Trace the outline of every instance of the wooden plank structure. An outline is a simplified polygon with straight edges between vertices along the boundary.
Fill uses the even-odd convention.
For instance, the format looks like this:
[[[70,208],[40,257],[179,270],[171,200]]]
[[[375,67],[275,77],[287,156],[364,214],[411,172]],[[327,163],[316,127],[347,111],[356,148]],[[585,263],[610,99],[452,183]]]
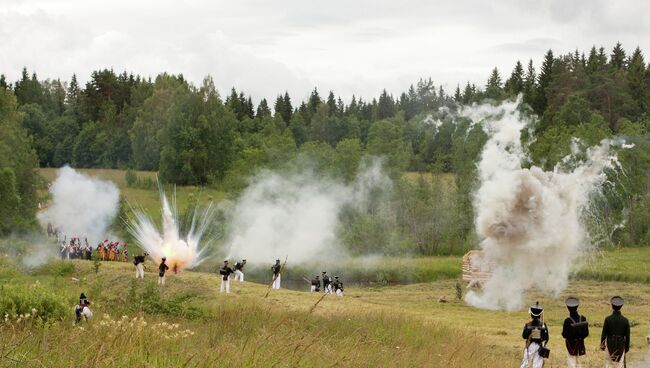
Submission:
[[[484,258],[485,256],[483,251],[479,250],[473,250],[468,252],[463,256],[462,263],[462,277],[463,281],[468,283],[471,285],[484,285],[492,275],[492,271],[496,265],[492,262],[487,262]]]

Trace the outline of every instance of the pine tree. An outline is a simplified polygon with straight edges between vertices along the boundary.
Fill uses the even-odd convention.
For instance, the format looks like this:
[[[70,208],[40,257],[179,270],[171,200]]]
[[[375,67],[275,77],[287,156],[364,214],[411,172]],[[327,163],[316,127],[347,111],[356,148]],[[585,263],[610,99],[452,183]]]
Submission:
[[[616,69],[621,69],[625,67],[626,61],[626,54],[620,42],[617,42],[617,43],[613,49],[610,58],[610,64]]]
[[[266,99],[264,97],[260,102],[257,108],[256,114],[255,116],[259,118],[264,118],[269,117],[271,116],[271,112]]]
[[[486,87],[486,92],[485,90],[486,97],[497,100],[501,98],[502,91],[501,84],[501,78],[497,68],[495,67],[492,72],[487,82]]]
[[[0,74],[0,88],[5,90],[9,88],[8,84],[7,84],[5,75],[4,74]]]
[[[505,91],[511,95],[517,95],[523,92],[524,88],[524,82],[523,67],[520,61],[517,61],[516,65],[512,72],[510,77],[505,84]]]
[[[646,74],[650,69],[646,70],[646,67],[643,55],[639,47],[637,47],[630,58],[628,67],[627,78],[628,85],[631,97],[633,98],[641,112],[647,112],[648,109],[646,97],[649,95],[646,91]]]
[[[530,59],[527,68],[526,74],[524,78],[523,95],[523,101],[530,106],[533,104],[536,85],[536,74],[532,59]]]
[[[454,95],[454,101],[458,103],[460,103],[462,98],[461,91],[458,83]]]
[[[379,101],[377,105],[377,119],[382,119],[394,116],[396,112],[395,109],[395,103],[391,94],[390,96],[384,88],[379,98]]]
[[[333,93],[333,91],[330,91],[328,95],[328,97],[326,103],[328,105],[329,109],[328,111],[330,116],[335,115],[336,115],[337,108],[336,103],[335,97]]]
[[[548,101],[546,88],[551,84],[552,78],[552,70],[554,62],[554,57],[551,49],[546,54],[539,73],[537,86],[535,90],[535,97],[532,106],[534,110],[537,114],[541,116],[546,108]]]

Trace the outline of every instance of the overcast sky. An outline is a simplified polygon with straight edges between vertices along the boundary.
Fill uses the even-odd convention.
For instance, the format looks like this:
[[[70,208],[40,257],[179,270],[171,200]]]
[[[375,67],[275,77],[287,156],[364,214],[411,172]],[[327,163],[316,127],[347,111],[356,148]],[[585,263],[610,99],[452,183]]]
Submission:
[[[637,46],[650,53],[650,1],[558,0],[465,1],[461,0],[326,1],[294,0],[217,1],[213,0],[158,1],[26,0],[0,0],[0,70],[11,82],[19,78],[23,66],[36,71],[40,78],[61,78],[68,81],[74,72],[84,82],[92,70],[106,67],[153,77],[160,72],[181,73],[198,84],[207,73],[213,76],[219,90],[224,93],[234,86],[252,95],[256,101],[263,97],[272,98],[286,89],[295,99],[304,99],[315,85],[324,95],[329,89],[347,99],[353,94],[369,97],[377,96],[383,87],[396,95],[420,77],[430,77],[450,91],[468,81],[483,85],[493,67],[497,66],[503,75],[508,75],[517,59],[525,62],[531,57],[537,67],[546,49],[565,54],[577,48],[587,51],[593,44],[605,46],[608,52],[618,40],[630,52]]]

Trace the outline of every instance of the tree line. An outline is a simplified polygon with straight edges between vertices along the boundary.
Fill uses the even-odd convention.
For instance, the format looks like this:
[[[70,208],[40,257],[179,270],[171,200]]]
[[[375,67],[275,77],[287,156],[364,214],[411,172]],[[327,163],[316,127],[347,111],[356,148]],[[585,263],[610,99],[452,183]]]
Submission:
[[[348,222],[346,237],[357,247],[379,247],[383,249],[409,249],[422,254],[462,250],[474,243],[471,198],[475,185],[475,165],[486,138],[481,129],[466,122],[453,122],[447,112],[468,104],[509,99],[519,96],[539,118],[529,145],[530,163],[551,169],[570,151],[571,138],[576,137],[589,146],[607,137],[624,136],[637,146],[620,154],[626,175],[615,182],[616,192],[598,203],[602,214],[624,213],[616,220],[627,224],[614,235],[617,242],[633,244],[650,243],[650,194],[650,156],[647,137],[650,126],[650,68],[639,48],[628,54],[619,43],[610,52],[594,47],[586,53],[577,51],[559,56],[548,50],[540,67],[517,61],[507,78],[495,67],[482,87],[467,82],[450,93],[430,79],[422,79],[395,96],[384,90],[376,97],[368,100],[355,96],[347,103],[330,91],[324,94],[315,87],[305,102],[293,99],[286,91],[270,101],[263,99],[255,106],[251,96],[234,88],[225,98],[217,92],[213,79],[208,76],[197,86],[180,75],[160,74],[153,79],[107,69],[94,71],[83,87],[74,74],[69,81],[42,79],[24,69],[20,79],[10,84],[2,74],[0,84],[5,107],[0,116],[3,125],[14,126],[16,138],[1,141],[7,151],[22,152],[23,162],[0,162],[0,168],[8,167],[18,174],[18,165],[58,167],[68,163],[76,167],[124,168],[158,171],[161,181],[183,185],[213,185],[229,191],[242,190],[248,177],[262,167],[278,169],[307,162],[319,172],[345,180],[352,180],[365,154],[386,156],[386,166],[396,182],[391,213],[375,211]],[[402,176],[404,172],[435,173],[433,180],[407,180]],[[26,207],[32,206],[34,201],[24,187],[15,189]],[[451,188],[437,177],[442,173],[454,174]],[[389,232],[382,240],[359,238]],[[15,150],[18,141],[23,149]]]

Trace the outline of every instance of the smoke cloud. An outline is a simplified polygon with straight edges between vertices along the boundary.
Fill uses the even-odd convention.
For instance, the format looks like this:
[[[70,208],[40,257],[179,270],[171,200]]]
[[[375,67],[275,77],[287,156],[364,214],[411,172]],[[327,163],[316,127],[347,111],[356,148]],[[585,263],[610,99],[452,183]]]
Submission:
[[[162,218],[162,232],[158,229],[150,217],[143,211],[133,209],[135,219],[128,224],[128,229],[139,245],[156,263],[160,263],[164,256],[167,264],[176,272],[188,268],[192,268],[202,263],[205,259],[206,241],[201,241],[212,218],[213,213],[211,204],[204,211],[194,210],[190,226],[185,234],[181,234],[180,223],[176,207],[176,199],[174,195],[170,204],[162,189],[159,189],[162,206],[161,212]]]
[[[533,122],[518,110],[520,100],[496,106],[484,105],[466,108],[460,113],[481,125],[490,138],[484,147],[478,169],[480,184],[474,199],[476,229],[481,241],[480,246],[484,253],[484,262],[494,265],[493,274],[481,292],[469,292],[465,299],[469,304],[480,308],[513,310],[521,308],[525,291],[534,288],[555,296],[567,287],[568,278],[573,265],[589,243],[589,238],[581,221],[582,214],[589,204],[589,198],[606,179],[603,169],[615,167],[616,157],[610,155],[611,142],[604,139],[599,146],[588,149],[586,159],[577,163],[573,170],[562,170],[559,165],[552,171],[547,172],[538,167],[521,168],[525,153],[521,143],[521,132]]]
[[[58,227],[62,233],[67,235],[68,239],[72,236],[87,237],[90,244],[94,244],[105,239],[108,230],[119,210],[119,190],[111,181],[104,181],[84,175],[67,166],[59,169],[57,179],[51,184],[52,204],[38,216],[41,223],[45,225],[49,222]]]
[[[362,165],[355,181],[348,185],[329,179],[320,178],[313,172],[285,175],[275,172],[265,171],[253,178],[250,185],[243,193],[235,205],[226,244],[230,245],[229,257],[240,257],[255,262],[267,262],[288,256],[292,262],[299,263],[345,256],[346,252],[338,238],[341,211],[348,205],[363,210],[376,190],[385,190],[390,188],[392,184],[381,168],[381,161],[375,158],[366,165]]]

